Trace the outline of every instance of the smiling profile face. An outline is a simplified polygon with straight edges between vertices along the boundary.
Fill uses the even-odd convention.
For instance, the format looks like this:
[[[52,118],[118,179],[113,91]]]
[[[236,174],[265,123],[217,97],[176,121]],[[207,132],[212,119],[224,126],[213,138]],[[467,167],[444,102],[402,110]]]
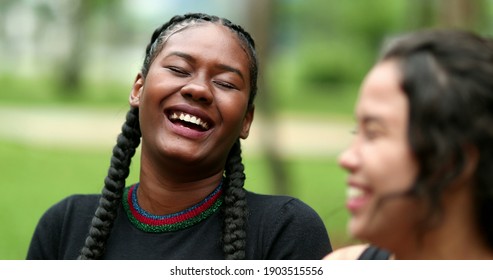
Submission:
[[[150,66],[147,76],[138,75],[130,97],[131,106],[139,107],[139,115],[142,134],[142,158],[165,160],[179,164],[200,164],[217,171],[223,168],[230,149],[238,138],[247,138],[253,117],[253,109],[248,106],[250,90],[250,60],[237,35],[226,27],[215,23],[198,23],[181,30],[170,36]]]
[[[351,146],[340,155],[339,163],[349,173],[348,180],[348,196],[346,205],[351,215],[349,226],[350,233],[355,237],[378,244],[392,241],[392,237],[401,237],[412,232],[415,222],[416,204],[408,197],[402,195],[411,187],[417,174],[417,165],[409,146],[407,134],[409,105],[406,97],[399,84],[401,78],[397,62],[389,59],[378,64],[369,72],[362,85],[356,108],[357,132]]]

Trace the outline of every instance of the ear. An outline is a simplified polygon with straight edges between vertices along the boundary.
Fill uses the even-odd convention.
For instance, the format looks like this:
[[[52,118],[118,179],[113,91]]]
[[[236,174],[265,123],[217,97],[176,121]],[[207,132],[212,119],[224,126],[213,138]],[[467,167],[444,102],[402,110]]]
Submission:
[[[240,134],[240,138],[242,139],[246,139],[249,135],[250,128],[253,121],[254,115],[254,106],[252,105],[248,110],[245,115],[243,122],[242,130],[241,130]]]
[[[144,83],[144,78],[142,74],[138,73],[135,79],[129,98],[129,104],[133,107],[135,108],[139,107],[140,103],[140,99],[142,94]]]

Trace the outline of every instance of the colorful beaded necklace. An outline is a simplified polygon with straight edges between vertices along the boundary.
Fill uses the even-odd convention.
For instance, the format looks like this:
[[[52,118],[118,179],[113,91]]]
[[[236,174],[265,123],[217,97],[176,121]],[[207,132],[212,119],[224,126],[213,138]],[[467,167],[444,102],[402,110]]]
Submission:
[[[137,195],[136,195],[139,183],[127,188],[125,188],[122,200],[125,211],[131,223],[139,229],[145,232],[159,233],[175,231],[187,228],[198,223],[210,216],[218,210],[223,202],[222,195],[222,180],[218,187],[202,201],[185,210],[176,213],[164,215],[154,215],[147,212],[140,207],[137,201]]]

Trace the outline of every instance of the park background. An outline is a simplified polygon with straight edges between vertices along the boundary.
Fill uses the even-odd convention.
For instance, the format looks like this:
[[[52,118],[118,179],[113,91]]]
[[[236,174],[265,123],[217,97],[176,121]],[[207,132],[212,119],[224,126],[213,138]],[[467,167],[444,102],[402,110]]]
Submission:
[[[450,27],[473,30],[488,36],[493,30],[493,1],[489,0],[254,0],[46,0],[0,0],[0,191],[0,259],[24,259],[37,221],[50,206],[69,195],[77,193],[100,193],[109,164],[111,150],[128,109],[128,95],[144,56],[144,50],[154,29],[174,15],[189,12],[204,12],[228,18],[246,28],[256,40],[260,63],[260,87],[255,118],[250,138],[242,142],[247,176],[246,188],[255,192],[292,195],[306,202],[320,214],[331,237],[334,248],[356,243],[346,233],[347,213],[345,209],[345,172],[337,166],[337,156],[350,142],[353,123],[352,111],[360,82],[374,62],[381,44],[389,37],[421,28]],[[134,158],[128,184],[138,181],[139,159],[139,153]]]

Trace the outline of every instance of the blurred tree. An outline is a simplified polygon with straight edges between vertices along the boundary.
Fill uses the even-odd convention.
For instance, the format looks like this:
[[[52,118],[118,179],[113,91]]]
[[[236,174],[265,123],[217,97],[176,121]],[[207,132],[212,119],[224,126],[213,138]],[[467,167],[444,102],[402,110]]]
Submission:
[[[108,24],[111,19],[108,19],[108,15],[112,14],[118,9],[122,2],[115,0],[78,0],[70,2],[70,5],[62,5],[64,14],[69,20],[68,25],[70,37],[68,38],[70,47],[66,57],[63,60],[60,69],[60,83],[62,87],[62,93],[68,95],[76,95],[82,83],[82,78],[89,47],[95,45],[91,38],[91,34],[97,30],[92,30],[93,25],[90,24],[95,20],[97,15],[101,13],[105,13],[106,21],[102,24]],[[121,25],[115,24],[112,31],[116,34],[122,34],[121,29],[117,28]]]
[[[404,8],[407,0],[399,0],[389,1],[383,0],[361,1],[312,0],[308,1],[284,1],[286,14],[283,14],[285,20],[295,19],[296,23],[297,34],[293,39],[294,49],[304,59],[298,59],[297,64],[299,87],[295,92],[303,92],[303,94],[336,95],[341,92],[340,88],[359,83],[361,78],[371,65],[376,52],[384,37],[390,34],[395,33],[403,29],[402,16],[405,12]]]
[[[482,30],[486,24],[487,10],[484,0],[439,0],[438,18],[439,24],[450,27],[462,28],[472,30]]]
[[[409,11],[407,20],[411,28],[415,29],[433,27],[444,27],[459,28],[478,31],[481,31],[487,28],[488,8],[485,0],[408,0]]]
[[[87,41],[88,23],[91,12],[92,4],[92,0],[79,0],[72,3],[72,5],[65,5],[69,20],[70,38],[70,49],[66,58],[62,63],[60,80],[64,94],[75,94],[81,83],[81,74],[83,69],[87,46]]]
[[[279,134],[277,133],[278,129],[275,112],[276,108],[273,97],[274,92],[271,84],[266,82],[265,77],[273,48],[274,44],[274,34],[278,8],[278,3],[274,0],[270,1],[260,0],[253,0],[249,2],[248,17],[248,28],[255,37],[257,53],[259,58],[259,92],[258,101],[256,107],[265,119],[263,121],[262,130],[260,134],[263,151],[266,156],[269,168],[273,177],[273,192],[279,194],[288,194],[291,190],[290,183],[284,162],[279,152],[278,141]]]
[[[7,43],[6,36],[6,31],[4,27],[6,26],[6,20],[7,14],[10,8],[16,1],[14,0],[3,0],[0,3],[0,48],[6,48],[6,46],[2,46],[2,45]]]
[[[426,26],[432,26],[435,21],[436,2],[435,0],[429,1],[431,0],[408,0],[407,7],[408,13],[405,14],[405,19],[407,22],[410,29],[417,29]]]

